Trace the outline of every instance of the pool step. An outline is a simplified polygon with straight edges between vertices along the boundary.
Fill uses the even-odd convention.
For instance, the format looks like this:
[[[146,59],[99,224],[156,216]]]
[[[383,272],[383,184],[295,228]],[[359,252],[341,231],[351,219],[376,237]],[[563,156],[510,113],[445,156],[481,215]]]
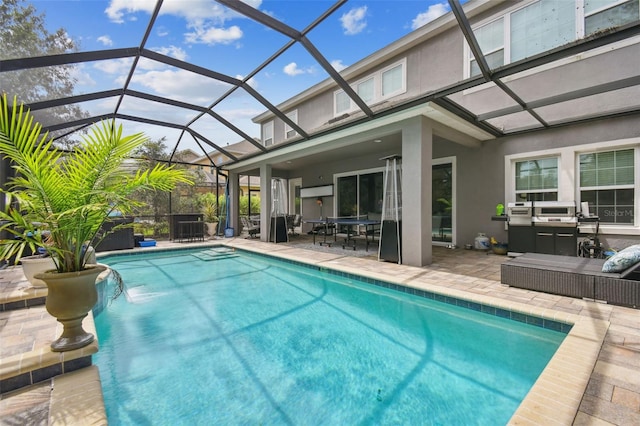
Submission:
[[[204,251],[192,255],[203,261],[208,261],[217,260],[234,257],[238,257],[234,249],[223,247],[217,247]]]
[[[131,288],[127,288],[125,291],[125,297],[129,303],[140,304],[145,303],[153,299],[164,296],[166,293],[158,292],[146,292],[146,287],[142,285]]]

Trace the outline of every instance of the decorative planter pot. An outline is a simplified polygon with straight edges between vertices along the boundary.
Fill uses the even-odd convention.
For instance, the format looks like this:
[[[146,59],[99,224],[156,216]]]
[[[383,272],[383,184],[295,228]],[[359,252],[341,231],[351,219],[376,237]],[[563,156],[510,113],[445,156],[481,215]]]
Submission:
[[[24,274],[26,278],[31,284],[33,288],[46,288],[47,286],[45,282],[35,277],[35,275],[44,272],[55,269],[55,264],[50,256],[44,257],[40,255],[35,255],[31,256],[26,256],[21,258],[20,261],[22,265]],[[97,263],[94,247],[89,246],[87,264],[93,264]]]
[[[48,292],[45,305],[48,312],[58,320],[64,327],[62,335],[51,344],[51,350],[58,352],[67,351],[83,347],[91,343],[94,339],[94,335],[85,331],[82,327],[82,321],[97,302],[97,290],[95,284],[98,275],[108,268],[103,265],[91,265],[89,269],[78,272],[59,273],[51,271],[35,275],[47,284]]]
[[[46,283],[40,279],[35,278],[35,275],[50,270],[55,269],[55,265],[51,257],[45,257],[38,255],[26,256],[20,259],[23,269],[24,275],[34,288],[47,288]]]
[[[218,224],[218,222],[206,222],[207,230],[208,235],[212,237],[216,235],[217,228]]]

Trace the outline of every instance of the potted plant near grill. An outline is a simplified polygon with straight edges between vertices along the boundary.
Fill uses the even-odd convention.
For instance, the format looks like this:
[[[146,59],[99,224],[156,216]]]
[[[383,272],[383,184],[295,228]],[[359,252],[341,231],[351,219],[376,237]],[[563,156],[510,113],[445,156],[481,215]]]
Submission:
[[[184,172],[160,164],[150,170],[133,172],[122,166],[134,150],[147,140],[142,133],[126,136],[122,135],[122,127],[109,120],[94,124],[79,146],[69,153],[56,149],[47,133],[43,134],[41,124],[35,123],[29,111],[14,99],[11,107],[4,93],[0,101],[0,155],[8,160],[15,176],[9,179],[1,194],[7,199],[5,211],[0,211],[0,231],[10,236],[0,241],[0,258],[4,260],[13,259],[18,262],[28,246],[33,253],[40,247],[48,252],[56,268],[35,276],[47,284],[46,310],[65,326],[62,335],[50,345],[53,351],[67,351],[85,346],[93,341],[94,336],[82,329],[82,321],[98,300],[95,282],[99,274],[107,269],[104,265],[90,264],[91,251],[86,247],[96,246],[105,235],[101,230],[112,212],[131,213],[139,203],[135,199],[136,192],[146,190],[171,191],[178,182],[192,183]]]

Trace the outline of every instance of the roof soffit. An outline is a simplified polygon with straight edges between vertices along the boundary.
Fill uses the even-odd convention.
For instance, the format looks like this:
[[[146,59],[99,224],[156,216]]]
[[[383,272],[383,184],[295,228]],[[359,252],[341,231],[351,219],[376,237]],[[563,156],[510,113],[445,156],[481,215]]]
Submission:
[[[357,144],[378,138],[382,136],[401,132],[407,119],[423,116],[431,120],[434,134],[459,144],[470,147],[479,147],[483,141],[493,139],[494,136],[481,130],[452,113],[441,107],[432,103],[425,103],[418,106],[343,129],[310,139],[279,146],[275,146],[266,153],[261,153],[240,158],[237,163],[225,165],[226,169],[233,171],[240,171],[252,169],[263,163],[270,164],[285,161],[302,155],[306,156],[324,152],[337,150],[344,147]]]

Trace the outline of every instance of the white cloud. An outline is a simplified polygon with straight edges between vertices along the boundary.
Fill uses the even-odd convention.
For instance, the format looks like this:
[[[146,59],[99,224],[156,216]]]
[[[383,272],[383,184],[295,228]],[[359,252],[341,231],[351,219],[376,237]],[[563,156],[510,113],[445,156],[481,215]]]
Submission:
[[[225,22],[231,19],[244,17],[212,0],[191,0],[186,6],[184,0],[165,0],[160,11],[160,15],[171,15],[184,18],[186,22],[186,27],[192,31],[185,33],[187,41],[193,43],[204,43],[208,44],[223,43],[231,43],[244,35],[238,26],[232,26],[227,28],[224,26]],[[110,0],[108,7],[105,9],[105,13],[112,22],[123,23],[127,20],[136,20],[136,13],[151,14],[155,8],[157,0]],[[261,6],[262,0],[243,0],[248,5],[257,9]],[[166,34],[163,29],[161,35]]]
[[[358,8],[353,9],[346,13],[341,16],[340,20],[343,28],[346,35],[354,35],[359,33],[364,30],[367,24],[366,19],[367,6],[363,6]]]
[[[158,53],[172,57],[179,60],[186,61],[188,57],[187,53],[181,48],[176,46],[170,45],[172,46],[160,47],[150,49]]]
[[[156,3],[154,0],[141,0],[133,2],[129,0],[111,0],[105,12],[111,21],[118,23],[124,23],[124,16],[127,14],[143,11],[148,13],[152,13]]]
[[[105,46],[112,46],[113,44],[113,42],[109,36],[105,35],[97,38],[97,41],[101,43]]]
[[[136,68],[137,72],[140,71],[161,70],[167,68],[166,64],[150,59],[143,57],[142,56],[139,60]]]
[[[156,29],[156,34],[160,37],[164,37],[170,34],[169,30],[166,27],[162,26]]]
[[[94,68],[98,69],[102,72],[109,74],[127,74],[130,70],[133,61],[129,58],[120,58],[122,59],[117,59],[101,61],[97,62],[94,66]]]
[[[194,104],[205,104],[210,103],[212,99],[216,99],[229,89],[230,85],[218,81],[213,79],[195,74],[185,70],[172,70],[154,70],[143,73],[136,73],[132,79],[132,83],[140,85],[161,96],[180,100]]]
[[[78,86],[93,86],[97,83],[92,76],[87,70],[87,67],[85,63],[81,63],[71,68],[71,74],[75,81]]]
[[[234,25],[228,28],[212,27],[206,27],[202,26],[194,27],[194,31],[192,32],[185,33],[185,41],[189,43],[201,43],[210,45],[219,44],[229,44],[242,38],[243,34],[242,30],[237,26]]]
[[[304,73],[304,71],[298,68],[297,64],[294,62],[287,64],[283,69],[284,73],[291,76],[295,76]]]
[[[413,19],[411,27],[414,30],[430,22],[443,15],[449,11],[449,5],[446,3],[440,3],[429,6],[426,12],[421,13],[417,15],[415,19]]]
[[[333,60],[331,61],[331,65],[335,70],[339,72],[346,68],[347,66],[342,63],[342,60],[338,59],[337,60]]]
[[[250,119],[264,112],[264,109],[240,108],[236,109],[231,109],[221,110],[217,112],[222,116],[229,121],[234,122],[235,120]]]
[[[302,74],[306,73],[305,72],[305,71],[297,67],[299,66],[294,62],[291,62],[283,68],[284,73],[290,76],[294,76]]]

